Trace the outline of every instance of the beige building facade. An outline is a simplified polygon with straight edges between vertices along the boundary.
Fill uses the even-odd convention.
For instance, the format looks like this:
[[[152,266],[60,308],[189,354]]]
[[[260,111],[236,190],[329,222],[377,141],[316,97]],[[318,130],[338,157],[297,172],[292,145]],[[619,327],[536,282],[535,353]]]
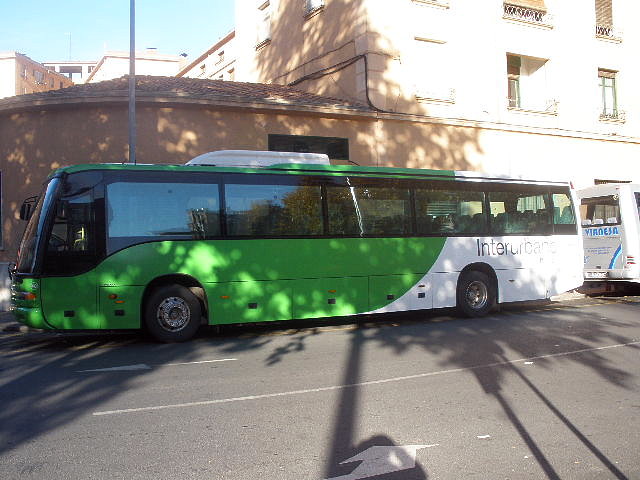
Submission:
[[[183,77],[235,81],[235,60],[236,56],[235,47],[235,31],[231,31],[216,42],[206,51],[198,57],[180,69],[175,77]]]
[[[27,56],[17,52],[0,52],[0,98],[48,91],[67,87],[74,84],[70,79],[35,61]]]
[[[172,76],[177,74],[184,58],[176,55],[167,55],[158,53],[155,49],[147,49],[143,51],[136,51],[135,65],[136,75]],[[129,74],[129,60],[130,56],[129,52],[121,51],[110,51],[105,53],[85,79],[83,83],[94,83],[117,78]]]
[[[311,92],[363,102],[400,122],[419,123],[456,132],[474,131],[478,148],[464,156],[467,162],[453,167],[523,175],[571,179],[579,188],[606,179],[640,181],[640,97],[634,94],[634,87],[640,80],[640,63],[635,60],[640,49],[640,34],[632,22],[640,16],[640,4],[630,0],[400,0],[392,2],[381,0],[237,0],[235,40],[237,80],[291,85]],[[404,143],[407,166],[434,166],[425,145]],[[395,138],[379,134],[378,149],[390,148]]]
[[[62,74],[68,77],[75,83],[84,83],[85,80],[96,66],[97,62],[95,61],[75,61],[70,60],[66,61],[58,61],[44,62],[43,65],[52,70]]]

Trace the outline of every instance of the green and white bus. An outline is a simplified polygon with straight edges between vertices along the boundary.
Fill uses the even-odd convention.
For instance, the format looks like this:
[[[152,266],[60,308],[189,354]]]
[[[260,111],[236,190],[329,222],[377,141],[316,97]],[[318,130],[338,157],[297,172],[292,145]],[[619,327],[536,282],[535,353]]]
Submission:
[[[583,254],[573,191],[568,183],[524,180],[469,172],[330,165],[326,155],[227,151],[202,155],[185,165],[93,164],[60,168],[49,177],[40,196],[24,202],[20,218],[29,219],[12,272],[12,308],[19,321],[41,329],[146,329],[160,341],[183,341],[193,336],[201,324],[217,325],[457,307],[465,316],[485,316],[496,303],[547,298],[582,285]]]

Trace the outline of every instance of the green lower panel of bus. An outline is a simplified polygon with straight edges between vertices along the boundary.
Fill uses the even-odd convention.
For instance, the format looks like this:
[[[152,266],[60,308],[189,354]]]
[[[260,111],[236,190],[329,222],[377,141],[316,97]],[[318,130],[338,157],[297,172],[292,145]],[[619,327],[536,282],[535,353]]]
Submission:
[[[246,281],[244,282],[228,282],[205,285],[210,310],[209,323],[214,324],[222,324],[285,320],[291,318],[291,281]]]
[[[418,283],[424,274],[404,274],[400,275],[395,275],[373,276],[369,278],[369,310],[372,311],[383,307],[396,300],[406,293],[410,288]]]
[[[154,242],[134,246],[113,254],[90,272],[73,277],[49,277],[41,279],[42,304],[34,305],[41,308],[47,323],[55,329],[96,329],[139,328],[141,324],[142,299],[146,288],[152,281],[167,275],[178,275],[192,278],[206,289],[210,324],[238,323],[347,315],[374,310],[389,304],[404,294],[430,269],[443,247],[445,238],[346,238],[342,239],[271,239],[208,241]]]
[[[344,278],[306,279],[296,281],[293,290],[293,318],[310,318],[349,315],[368,310],[368,277],[349,277]]]

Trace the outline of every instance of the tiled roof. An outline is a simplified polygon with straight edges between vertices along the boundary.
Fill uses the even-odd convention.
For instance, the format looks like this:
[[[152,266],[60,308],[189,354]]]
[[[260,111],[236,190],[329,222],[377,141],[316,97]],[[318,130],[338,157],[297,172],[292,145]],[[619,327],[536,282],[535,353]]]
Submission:
[[[226,101],[246,103],[255,103],[278,104],[313,107],[330,107],[350,110],[367,111],[372,110],[366,104],[342,99],[317,95],[283,85],[236,82],[218,80],[153,76],[136,76],[136,98],[141,101],[145,98],[156,96],[174,99],[195,100]],[[67,99],[110,97],[126,95],[128,91],[128,75],[119,78],[95,83],[76,85],[62,89],[7,98],[0,100],[0,107],[12,103],[32,101],[53,101]]]

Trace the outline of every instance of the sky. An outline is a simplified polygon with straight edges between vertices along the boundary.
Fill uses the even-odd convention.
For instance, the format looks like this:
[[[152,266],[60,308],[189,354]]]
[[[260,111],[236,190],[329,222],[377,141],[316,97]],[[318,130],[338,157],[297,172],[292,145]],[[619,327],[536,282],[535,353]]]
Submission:
[[[50,62],[68,60],[98,61],[106,50],[129,51],[129,20],[130,0],[0,0],[0,51],[18,51],[39,62]],[[187,54],[193,60],[234,28],[234,0],[135,0],[136,50],[155,47],[159,54]]]

